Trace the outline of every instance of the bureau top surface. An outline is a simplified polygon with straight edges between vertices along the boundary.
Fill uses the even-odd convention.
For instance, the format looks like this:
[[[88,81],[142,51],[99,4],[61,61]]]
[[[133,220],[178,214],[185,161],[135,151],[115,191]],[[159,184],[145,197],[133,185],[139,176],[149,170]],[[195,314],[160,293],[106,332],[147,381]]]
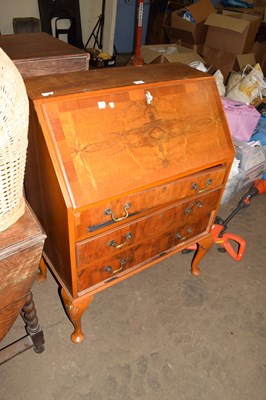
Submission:
[[[121,79],[117,71],[115,87],[105,88],[106,83],[104,79],[103,89],[94,90],[62,96],[55,96],[39,99],[34,102],[41,126],[56,169],[61,177],[66,192],[75,208],[81,207],[137,190],[150,187],[156,183],[172,180],[217,164],[233,158],[234,152],[230,133],[227,126],[220,99],[214,79],[204,74],[196,74],[188,68],[166,65],[156,70],[157,78],[150,81],[155,68],[146,68],[141,81],[136,82],[132,69],[128,68],[127,85],[123,76]],[[138,76],[141,71],[132,67]]]
[[[44,32],[38,32],[34,33],[25,33],[4,35],[0,35],[0,46],[13,61],[21,60],[59,57],[70,56],[82,56],[86,57],[87,53],[52,36]]]
[[[166,64],[153,64],[136,67],[116,67],[74,72],[55,74],[50,75],[29,77],[25,78],[25,82],[28,94],[31,99],[43,98],[43,94],[52,92],[52,96],[66,95],[79,92],[89,92],[106,89],[117,88],[123,86],[136,86],[136,82],[152,83],[161,81],[164,82],[175,79],[184,80],[196,78],[209,79],[214,79],[213,77],[180,63],[170,63]]]

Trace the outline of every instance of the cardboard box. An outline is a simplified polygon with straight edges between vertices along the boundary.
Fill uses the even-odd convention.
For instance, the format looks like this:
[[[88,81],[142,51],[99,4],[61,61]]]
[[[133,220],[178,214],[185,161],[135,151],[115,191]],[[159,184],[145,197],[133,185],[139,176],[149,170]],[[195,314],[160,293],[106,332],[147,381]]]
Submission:
[[[260,65],[263,72],[265,79],[266,77],[266,42],[255,42],[253,46],[253,51],[255,55],[256,63],[257,61]]]
[[[195,44],[187,42],[180,40],[179,40],[175,43],[181,46],[189,49],[200,55],[202,55],[203,48],[204,44],[203,43],[199,44]]]
[[[223,51],[225,50],[219,49],[215,49],[205,46],[204,45],[203,52],[203,60],[204,58],[206,64],[210,66],[210,73],[214,73],[218,68],[221,72],[224,78],[224,80],[225,84],[234,66],[236,58],[236,55]]]
[[[207,29],[204,23],[206,19],[211,13],[215,13],[215,10],[210,0],[199,0],[198,2],[192,5],[182,9],[174,11],[170,14],[164,26],[165,31],[167,36],[171,42],[175,42],[179,39],[183,41],[191,43],[196,44],[204,43],[206,37]],[[188,21],[183,18],[184,14],[188,10],[195,21],[195,23]]]
[[[257,16],[248,14],[238,13],[240,12],[229,11],[223,10],[223,15],[225,15],[242,20],[247,20],[250,24],[248,33],[246,41],[245,51],[250,51],[252,48],[256,38],[257,33],[259,29],[261,22],[261,18]]]
[[[261,17],[262,17],[262,21],[266,22],[266,0],[255,0],[255,4],[254,2],[255,8],[258,8],[262,10]]]
[[[241,71],[248,63],[253,67],[256,63],[254,53],[236,55],[231,53],[226,52],[221,49],[215,49],[204,46],[203,51],[203,56],[202,54],[204,60],[207,65],[211,66],[210,73],[214,73],[218,68],[223,75],[225,84],[229,76],[232,71],[237,71],[235,72]]]
[[[265,7],[266,5],[266,0],[254,0],[254,4],[255,8],[257,6]]]
[[[188,64],[195,61],[199,61],[204,62],[202,58],[198,54],[187,48],[174,44],[163,44],[161,45],[146,45],[141,47],[140,54],[141,58],[143,59],[145,64],[154,64],[174,62],[179,62],[184,64]]]
[[[254,15],[258,17],[259,17],[262,21],[265,15],[265,6],[263,5],[256,5],[260,3],[257,3],[256,0],[253,3],[253,7],[251,8],[230,7],[224,7],[221,1],[221,4],[217,4],[215,8],[216,8],[217,12],[222,12],[222,10],[234,11],[237,12],[249,15]],[[260,0],[262,1],[264,0]]]
[[[233,70],[237,72],[240,71],[242,71],[247,65],[251,65],[253,68],[256,64],[255,54],[253,53],[248,53],[246,54],[241,54],[236,56],[235,64],[234,65]]]
[[[246,19],[240,19],[225,15],[219,14],[211,14],[204,23],[208,26],[208,29],[205,44],[208,47],[217,49],[221,49],[225,51],[235,55],[249,52],[252,39],[252,31],[250,22]]]

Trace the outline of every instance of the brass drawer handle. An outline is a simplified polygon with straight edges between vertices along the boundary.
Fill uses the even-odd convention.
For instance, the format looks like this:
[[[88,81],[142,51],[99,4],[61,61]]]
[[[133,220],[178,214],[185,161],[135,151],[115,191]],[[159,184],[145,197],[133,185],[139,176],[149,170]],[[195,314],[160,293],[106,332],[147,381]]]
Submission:
[[[109,265],[105,267],[104,266],[104,271],[110,273],[112,275],[116,274],[121,271],[122,271],[126,264],[126,259],[124,258],[123,257],[120,261],[120,267],[117,269],[113,271],[111,266]]]
[[[212,184],[212,180],[210,179],[209,178],[206,182],[206,187],[203,189],[199,189],[199,187],[197,183],[193,183],[191,187],[193,191],[194,190],[195,190],[197,194],[198,193],[202,193],[207,191],[208,190],[208,186]]]
[[[104,215],[111,215],[112,220],[116,222],[123,220],[127,218],[129,214],[127,210],[130,208],[131,204],[129,203],[128,203],[124,205],[124,209],[125,215],[116,218],[114,215],[113,211],[110,209],[108,209],[104,211]]]
[[[184,240],[188,238],[192,232],[192,228],[191,227],[187,229],[187,235],[183,237],[182,236],[182,235],[179,231],[175,236],[175,238],[179,240]]]
[[[203,207],[203,203],[199,201],[194,201],[191,205],[190,207],[186,208],[185,213],[188,214],[192,213],[194,207],[197,206],[197,208],[201,208]]]
[[[112,246],[116,248],[116,249],[120,249],[126,245],[127,245],[130,239],[132,239],[132,234],[130,231],[129,233],[125,235],[125,239],[127,239],[122,243],[117,245],[115,240],[111,240],[108,244],[109,247],[113,247]]]

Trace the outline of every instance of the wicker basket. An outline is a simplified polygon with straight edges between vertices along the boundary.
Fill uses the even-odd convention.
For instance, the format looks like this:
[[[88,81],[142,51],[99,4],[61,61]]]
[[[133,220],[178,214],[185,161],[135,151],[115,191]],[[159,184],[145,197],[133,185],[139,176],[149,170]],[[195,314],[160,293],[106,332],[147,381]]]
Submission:
[[[24,214],[25,208],[25,202],[23,192],[23,187],[28,139],[29,105],[26,90],[22,77],[12,61],[0,47],[0,231],[3,231],[14,223]]]

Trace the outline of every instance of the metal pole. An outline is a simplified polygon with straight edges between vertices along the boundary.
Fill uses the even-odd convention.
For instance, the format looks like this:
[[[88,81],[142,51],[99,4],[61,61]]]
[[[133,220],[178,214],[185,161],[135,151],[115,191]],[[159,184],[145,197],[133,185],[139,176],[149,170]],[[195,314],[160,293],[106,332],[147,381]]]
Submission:
[[[137,24],[136,41],[135,54],[133,62],[133,65],[135,65],[139,66],[144,64],[144,62],[141,58],[140,55],[140,51],[142,35],[143,16],[144,8],[144,0],[138,0],[138,7],[137,20]]]
[[[105,6],[106,0],[103,0],[102,3],[102,12],[100,17],[101,19],[101,23],[100,38],[100,42],[99,46],[102,51],[103,45],[103,30],[105,18]]]

